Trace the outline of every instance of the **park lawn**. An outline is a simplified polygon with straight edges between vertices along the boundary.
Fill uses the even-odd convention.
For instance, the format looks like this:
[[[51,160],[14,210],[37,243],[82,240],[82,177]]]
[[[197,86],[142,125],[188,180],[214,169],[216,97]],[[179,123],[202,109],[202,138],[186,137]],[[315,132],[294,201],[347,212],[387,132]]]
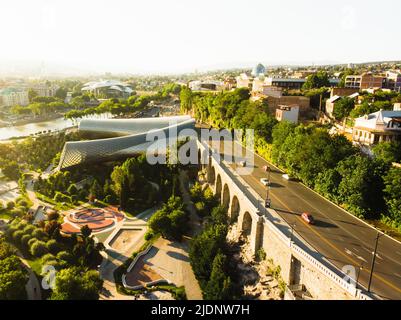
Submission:
[[[28,263],[30,267],[37,276],[41,276],[42,269],[42,265],[41,258],[24,258]]]

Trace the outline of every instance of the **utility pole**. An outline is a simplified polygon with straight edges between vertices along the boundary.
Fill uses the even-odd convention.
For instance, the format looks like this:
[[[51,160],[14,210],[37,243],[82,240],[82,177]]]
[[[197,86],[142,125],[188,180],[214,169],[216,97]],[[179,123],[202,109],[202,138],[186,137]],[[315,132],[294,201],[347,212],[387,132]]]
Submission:
[[[378,244],[378,241],[381,235],[378,231],[376,238],[375,244],[375,248],[373,254],[371,265],[371,269],[370,274],[368,285],[367,291],[370,292],[371,285],[374,269],[376,256]]]

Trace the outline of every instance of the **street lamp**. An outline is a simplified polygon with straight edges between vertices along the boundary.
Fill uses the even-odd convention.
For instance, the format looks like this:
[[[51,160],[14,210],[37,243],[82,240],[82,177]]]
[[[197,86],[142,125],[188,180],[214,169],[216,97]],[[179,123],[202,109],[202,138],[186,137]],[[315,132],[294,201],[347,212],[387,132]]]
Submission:
[[[376,256],[378,244],[379,237],[383,235],[378,232],[376,237],[375,246],[374,252],[372,253],[373,255],[371,264],[371,268],[368,285],[367,291],[370,292],[371,285],[374,269]]]

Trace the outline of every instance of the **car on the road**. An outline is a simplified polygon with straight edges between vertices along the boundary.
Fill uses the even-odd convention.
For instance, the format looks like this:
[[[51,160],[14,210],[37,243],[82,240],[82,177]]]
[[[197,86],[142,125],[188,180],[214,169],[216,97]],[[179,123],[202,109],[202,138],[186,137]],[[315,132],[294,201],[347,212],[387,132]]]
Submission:
[[[291,179],[292,181],[292,177],[287,174],[283,174],[282,177],[283,178],[290,181]]]
[[[312,215],[306,212],[302,213],[301,217],[305,222],[309,224],[313,224],[315,223],[314,219]]]
[[[243,167],[247,166],[246,165],[246,161],[244,160],[240,161],[239,164]]]
[[[269,179],[265,178],[261,178],[260,181],[264,186],[270,186],[271,182],[270,183]]]

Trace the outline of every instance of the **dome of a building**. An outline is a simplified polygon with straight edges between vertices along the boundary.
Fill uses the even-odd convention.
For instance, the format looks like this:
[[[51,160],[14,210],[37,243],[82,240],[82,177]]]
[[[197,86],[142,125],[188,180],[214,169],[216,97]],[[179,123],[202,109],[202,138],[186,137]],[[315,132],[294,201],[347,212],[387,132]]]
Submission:
[[[252,75],[255,77],[259,75],[260,74],[264,74],[266,70],[264,66],[260,63],[258,64],[254,67],[252,71]]]

